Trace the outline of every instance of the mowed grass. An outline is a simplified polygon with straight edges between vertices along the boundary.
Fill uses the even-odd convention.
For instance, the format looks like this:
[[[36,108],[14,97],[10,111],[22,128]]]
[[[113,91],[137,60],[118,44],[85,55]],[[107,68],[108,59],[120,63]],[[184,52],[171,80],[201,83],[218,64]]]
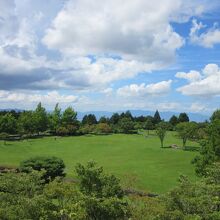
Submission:
[[[12,142],[7,142],[7,145],[4,145],[3,141],[0,141],[0,164],[16,166],[23,160],[35,156],[56,156],[62,158],[66,165],[66,171],[69,177],[75,177],[74,168],[77,162],[84,163],[90,160],[95,160],[99,165],[103,166],[105,170],[121,178],[123,182],[130,181],[134,178],[137,181],[132,181],[135,188],[152,192],[163,193],[174,187],[177,183],[179,175],[183,174],[189,176],[192,181],[196,179],[193,166],[191,161],[197,153],[192,151],[186,151],[167,148],[161,149],[158,137],[153,135],[146,137],[142,135],[135,135],[113,134],[115,135],[81,136],[56,138],[52,137]],[[168,146],[172,144],[177,144],[181,146],[181,140],[177,138],[174,132],[169,132],[165,140],[165,146]],[[188,146],[197,146],[196,143],[188,142]]]

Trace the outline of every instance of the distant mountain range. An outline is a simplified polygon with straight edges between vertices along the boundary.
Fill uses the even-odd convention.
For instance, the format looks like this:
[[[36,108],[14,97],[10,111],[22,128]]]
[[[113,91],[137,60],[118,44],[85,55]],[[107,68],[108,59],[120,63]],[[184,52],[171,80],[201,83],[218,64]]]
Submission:
[[[82,120],[83,116],[87,114],[94,114],[98,120],[101,116],[110,117],[111,117],[114,112],[110,112],[106,111],[89,111],[87,112],[78,112],[78,119],[81,120]],[[199,113],[187,113],[191,121],[202,122],[206,120],[209,120],[210,116],[201,114]],[[153,116],[155,112],[155,111],[134,110],[130,110],[131,114],[136,117],[141,116],[146,116],[148,115]],[[172,115],[174,115],[178,116],[179,114],[178,112],[174,112],[168,111],[166,112],[160,112],[160,114],[161,118],[167,121],[168,120],[169,120]],[[115,111],[115,112],[120,113],[125,112],[123,111]]]
[[[86,112],[77,112],[77,118],[81,121],[85,114],[94,114],[98,120],[101,116],[110,117],[112,116],[112,114],[116,112],[120,114],[121,113],[126,111],[116,111],[112,112],[106,111],[88,111]],[[206,120],[209,120],[210,116],[201,114],[199,113],[188,113],[186,112],[188,115],[191,121],[202,122]],[[141,116],[149,116],[147,115],[153,116],[155,112],[156,111],[134,110],[130,110],[131,114],[136,117]],[[160,112],[160,114],[161,118],[167,121],[168,120],[169,120],[172,115],[174,115],[178,116],[180,114],[177,112],[165,111],[167,112]],[[15,110],[16,112],[20,112],[24,110],[18,109],[0,109],[0,111],[8,111]]]

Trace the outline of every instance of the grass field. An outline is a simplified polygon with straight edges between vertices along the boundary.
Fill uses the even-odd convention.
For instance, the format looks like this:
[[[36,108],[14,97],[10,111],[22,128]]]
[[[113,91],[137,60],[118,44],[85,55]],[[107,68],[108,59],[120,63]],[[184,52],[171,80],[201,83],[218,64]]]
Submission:
[[[182,174],[188,175],[192,180],[196,179],[194,172],[194,168],[191,164],[191,160],[196,154],[196,152],[171,149],[167,148],[161,149],[158,137],[152,135],[145,137],[142,135],[130,135],[117,134],[113,135],[93,136],[66,137],[54,139],[54,137],[47,137],[39,139],[26,140],[18,142],[8,142],[5,146],[1,140],[0,145],[0,165],[18,165],[20,161],[24,160],[36,155],[55,156],[62,158],[66,164],[68,176],[74,176],[74,167],[77,162],[84,163],[90,160],[94,160],[98,162],[98,164],[103,166],[105,170],[112,173],[121,178],[124,183],[126,179],[137,179],[134,183],[134,187],[138,189],[143,189],[152,192],[162,193],[175,186],[179,175]],[[174,144],[181,145],[181,140],[176,138],[173,132],[169,132],[165,141],[165,147]],[[196,143],[188,142],[188,146],[196,146]]]

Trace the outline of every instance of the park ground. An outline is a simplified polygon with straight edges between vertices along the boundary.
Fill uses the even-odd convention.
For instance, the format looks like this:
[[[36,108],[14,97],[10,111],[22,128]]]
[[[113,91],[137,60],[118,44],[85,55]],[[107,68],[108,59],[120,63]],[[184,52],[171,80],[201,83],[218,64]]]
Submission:
[[[87,161],[94,160],[107,171],[115,175],[121,179],[124,186],[156,193],[164,193],[177,185],[178,177],[183,174],[186,175],[192,180],[196,180],[194,168],[190,161],[196,156],[197,152],[192,150],[199,144],[189,141],[187,144],[190,150],[185,151],[181,149],[173,149],[168,147],[173,144],[181,146],[181,140],[177,137],[175,132],[169,132],[166,137],[164,144],[165,148],[161,148],[159,138],[151,131],[150,135],[137,134],[127,135],[123,134],[103,135],[74,136],[70,137],[47,137],[20,141],[6,142],[0,141],[0,165],[13,166],[18,166],[21,161],[36,156],[56,156],[63,159],[66,165],[66,169],[67,177],[74,178],[74,168],[77,163],[86,163]]]

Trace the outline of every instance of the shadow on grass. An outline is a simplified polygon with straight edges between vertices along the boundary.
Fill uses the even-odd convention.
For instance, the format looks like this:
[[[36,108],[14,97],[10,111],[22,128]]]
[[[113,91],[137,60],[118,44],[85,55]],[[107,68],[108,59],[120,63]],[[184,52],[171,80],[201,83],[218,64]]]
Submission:
[[[14,144],[8,141],[4,143],[1,143],[0,145],[1,147],[5,147],[13,145]]]
[[[199,151],[200,149],[200,147],[190,146],[185,146],[184,151]]]
[[[200,149],[200,147],[199,147],[195,146],[197,147],[193,146],[185,146],[185,148],[184,148],[181,146],[174,147],[170,146],[165,146],[162,148],[160,149],[166,149],[181,150],[187,151],[198,152]]]
[[[169,146],[165,146],[160,148],[164,149],[171,149],[173,147]]]

